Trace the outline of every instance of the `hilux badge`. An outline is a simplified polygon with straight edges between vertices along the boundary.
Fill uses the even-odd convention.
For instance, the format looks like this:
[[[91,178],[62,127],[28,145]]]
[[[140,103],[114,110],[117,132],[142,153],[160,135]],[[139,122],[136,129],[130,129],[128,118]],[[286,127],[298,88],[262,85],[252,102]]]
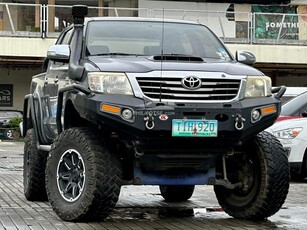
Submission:
[[[165,121],[168,120],[168,116],[164,114],[163,114],[159,116],[159,118],[161,121]]]

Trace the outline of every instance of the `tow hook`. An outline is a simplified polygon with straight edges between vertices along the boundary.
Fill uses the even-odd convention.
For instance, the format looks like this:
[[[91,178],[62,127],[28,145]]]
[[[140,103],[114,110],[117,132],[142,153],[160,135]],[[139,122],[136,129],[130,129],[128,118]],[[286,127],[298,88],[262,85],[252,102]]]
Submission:
[[[242,114],[237,114],[235,120],[235,128],[238,130],[242,130],[244,127],[244,122],[247,120],[240,115]]]
[[[145,117],[144,116],[145,126],[146,128],[150,130],[154,128],[155,124],[154,123],[154,117],[150,115]]]

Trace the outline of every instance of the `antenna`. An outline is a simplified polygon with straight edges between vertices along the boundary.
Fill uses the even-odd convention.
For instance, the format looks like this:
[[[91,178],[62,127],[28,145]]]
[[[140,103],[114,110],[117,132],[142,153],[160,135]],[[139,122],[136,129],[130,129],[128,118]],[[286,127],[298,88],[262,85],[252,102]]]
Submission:
[[[162,97],[162,78],[163,64],[164,48],[164,9],[163,7],[162,14],[162,36],[161,41],[162,39],[161,44],[161,52],[160,69],[160,95],[159,99],[161,103]]]

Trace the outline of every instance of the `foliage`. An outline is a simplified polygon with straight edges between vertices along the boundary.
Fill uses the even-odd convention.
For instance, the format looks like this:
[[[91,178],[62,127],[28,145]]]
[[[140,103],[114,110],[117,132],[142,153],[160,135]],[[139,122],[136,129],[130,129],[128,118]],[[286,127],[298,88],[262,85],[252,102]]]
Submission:
[[[19,130],[19,125],[22,121],[22,118],[20,117],[14,117],[10,119],[9,124],[11,128],[16,128],[14,129]]]

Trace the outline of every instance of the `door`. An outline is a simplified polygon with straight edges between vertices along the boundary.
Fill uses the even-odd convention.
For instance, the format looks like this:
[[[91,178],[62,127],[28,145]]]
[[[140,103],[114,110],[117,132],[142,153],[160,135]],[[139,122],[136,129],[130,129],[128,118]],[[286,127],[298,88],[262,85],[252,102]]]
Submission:
[[[44,85],[40,103],[42,118],[40,121],[42,139],[45,140],[46,144],[51,144],[57,133],[56,118],[57,108],[58,90],[63,87],[69,83],[68,72],[68,63],[57,62],[49,60],[48,63],[46,72]],[[73,33],[73,27],[64,31],[60,36],[56,44],[69,44]]]

